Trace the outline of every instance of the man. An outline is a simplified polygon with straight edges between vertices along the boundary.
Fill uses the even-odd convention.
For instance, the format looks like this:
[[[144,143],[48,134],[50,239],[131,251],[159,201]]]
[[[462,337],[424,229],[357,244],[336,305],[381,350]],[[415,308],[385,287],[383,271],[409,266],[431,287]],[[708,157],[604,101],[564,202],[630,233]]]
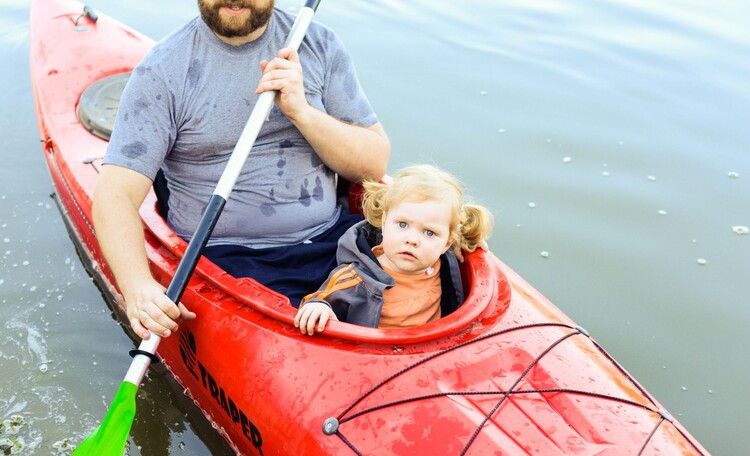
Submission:
[[[131,326],[141,338],[149,338],[148,330],[166,338],[177,328],[177,318],[192,319],[196,314],[166,298],[163,287],[150,276],[138,210],[161,167],[170,190],[167,221],[180,237],[190,239],[260,92],[277,90],[276,103],[253,148],[204,253],[234,276],[251,276],[275,290],[287,294],[295,307],[303,295],[315,290],[335,264],[336,239],[357,220],[336,204],[335,173],[351,181],[380,178],[385,174],[390,144],[359,84],[349,55],[333,32],[313,22],[298,53],[281,48],[294,17],[274,7],[274,0],[198,0],[200,16],[157,44],[134,71],[123,94],[114,130],[94,194],[94,221],[99,243],[124,297]]]

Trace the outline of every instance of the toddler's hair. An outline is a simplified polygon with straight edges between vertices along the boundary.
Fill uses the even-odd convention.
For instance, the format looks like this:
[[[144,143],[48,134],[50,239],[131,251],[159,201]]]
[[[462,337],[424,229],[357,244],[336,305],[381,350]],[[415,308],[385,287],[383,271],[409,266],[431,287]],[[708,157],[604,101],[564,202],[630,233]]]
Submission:
[[[366,220],[375,227],[382,227],[383,213],[387,213],[390,208],[402,202],[446,201],[451,208],[450,239],[466,251],[473,252],[481,242],[491,235],[493,224],[492,214],[484,207],[474,204],[465,204],[462,190],[457,179],[448,173],[431,165],[421,164],[406,167],[397,173],[390,184],[368,181],[364,182],[363,211]]]

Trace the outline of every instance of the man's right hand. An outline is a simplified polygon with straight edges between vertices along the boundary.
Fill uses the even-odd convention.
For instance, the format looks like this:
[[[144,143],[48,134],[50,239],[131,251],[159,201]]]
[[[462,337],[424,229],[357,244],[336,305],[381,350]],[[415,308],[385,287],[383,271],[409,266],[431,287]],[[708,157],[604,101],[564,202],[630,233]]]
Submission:
[[[196,314],[188,310],[183,304],[175,305],[165,294],[165,288],[153,279],[146,279],[130,285],[129,290],[125,294],[128,320],[134,332],[143,339],[149,339],[150,331],[162,337],[169,337],[178,327],[176,320],[180,318],[186,320],[196,319]]]

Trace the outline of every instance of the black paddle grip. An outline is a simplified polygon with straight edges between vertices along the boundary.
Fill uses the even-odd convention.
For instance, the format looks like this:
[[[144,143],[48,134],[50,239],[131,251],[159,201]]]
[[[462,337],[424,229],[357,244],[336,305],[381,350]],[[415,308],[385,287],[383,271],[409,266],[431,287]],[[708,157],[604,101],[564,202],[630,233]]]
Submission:
[[[219,195],[214,194],[210,199],[192,239],[190,241],[166,292],[166,294],[175,304],[179,302],[195,269],[205,247],[224,207],[226,203],[225,199]]]

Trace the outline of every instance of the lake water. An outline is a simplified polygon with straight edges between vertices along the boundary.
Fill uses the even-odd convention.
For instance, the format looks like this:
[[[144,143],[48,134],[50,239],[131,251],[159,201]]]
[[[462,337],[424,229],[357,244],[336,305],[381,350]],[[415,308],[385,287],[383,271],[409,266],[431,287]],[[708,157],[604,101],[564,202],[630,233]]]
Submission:
[[[323,1],[316,19],[336,29],[351,51],[362,82],[393,143],[390,171],[414,162],[432,162],[460,176],[469,194],[496,214],[496,230],[490,242],[491,250],[581,325],[654,395],[714,455],[748,454],[750,434],[750,236],[742,234],[750,222],[750,3],[743,0],[679,1],[469,0],[452,2],[375,0],[367,2]],[[0,160],[0,421],[21,414],[26,421],[17,435],[26,443],[24,454],[58,454],[52,445],[67,438],[77,442],[101,419],[131,360],[126,352],[133,346],[80,263],[51,195],[52,188],[39,144],[28,73],[28,1],[0,0]],[[143,384],[128,452],[133,455],[227,454],[220,438],[186,410],[163,377],[154,374]],[[194,2],[98,0],[90,5],[158,39],[196,14]],[[280,7],[293,10],[298,3],[284,0]]]

